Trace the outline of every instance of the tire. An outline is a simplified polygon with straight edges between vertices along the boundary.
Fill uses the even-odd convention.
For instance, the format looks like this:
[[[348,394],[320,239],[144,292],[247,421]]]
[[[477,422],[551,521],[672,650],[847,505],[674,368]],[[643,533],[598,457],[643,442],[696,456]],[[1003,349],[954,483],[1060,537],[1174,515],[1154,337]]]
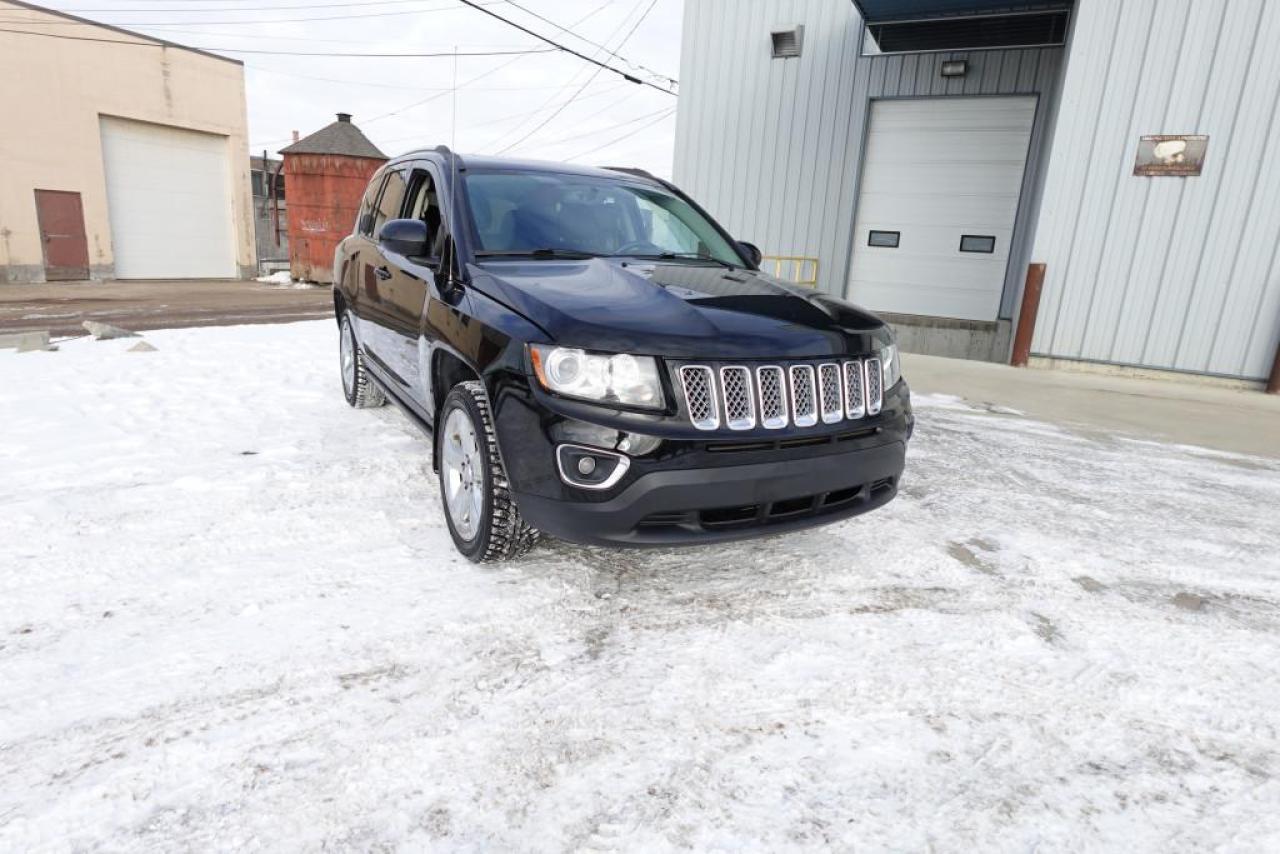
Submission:
[[[440,412],[437,450],[440,455],[438,469],[442,503],[448,527],[458,552],[476,563],[508,560],[526,554],[538,540],[539,532],[524,522],[512,497],[507,476],[499,453],[486,393],[480,381],[467,381],[454,386],[447,396]]]
[[[340,325],[340,370],[344,394],[349,405],[355,408],[373,408],[383,406],[386,402],[385,394],[368,375],[362,347],[356,342],[349,315],[343,314]]]

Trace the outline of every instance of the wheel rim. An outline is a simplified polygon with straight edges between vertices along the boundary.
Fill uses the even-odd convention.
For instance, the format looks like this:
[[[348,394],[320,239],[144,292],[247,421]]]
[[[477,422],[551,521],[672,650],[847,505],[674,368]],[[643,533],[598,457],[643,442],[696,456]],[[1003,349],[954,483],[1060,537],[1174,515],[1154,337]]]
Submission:
[[[454,408],[448,415],[442,440],[442,469],[446,508],[455,529],[463,539],[473,540],[478,530],[483,509],[483,465],[476,432],[470,418],[463,410]]]
[[[355,385],[356,362],[355,357],[355,347],[350,322],[344,318],[342,326],[340,349],[340,357],[341,373],[344,390],[349,397]]]

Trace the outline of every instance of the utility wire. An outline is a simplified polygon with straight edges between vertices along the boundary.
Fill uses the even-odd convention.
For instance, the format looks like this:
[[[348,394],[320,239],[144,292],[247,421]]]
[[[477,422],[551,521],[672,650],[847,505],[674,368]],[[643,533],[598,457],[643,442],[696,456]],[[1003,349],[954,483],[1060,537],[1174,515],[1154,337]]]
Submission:
[[[200,47],[181,45],[207,52],[239,53],[263,55],[339,58],[434,58],[460,56],[500,56],[556,53],[554,49],[535,49],[492,51],[458,52],[450,51],[418,53],[375,53],[305,52],[279,51],[222,47]],[[91,37],[73,36],[0,28],[0,32],[28,35],[56,39],[147,47],[162,47],[169,46],[161,40],[139,42]],[[140,38],[156,38],[139,34]]]
[[[546,146],[556,146],[604,133],[612,132],[644,120],[651,119],[669,112],[672,108],[668,106],[655,111],[637,116],[621,122],[592,130],[545,142],[540,144]]]
[[[419,93],[452,92],[452,87],[406,85],[368,81],[362,79],[325,77],[275,69],[253,64],[246,64],[245,67],[256,72],[285,76],[314,81],[372,88],[392,89]],[[499,92],[530,92],[554,90],[561,91],[570,87],[565,85],[550,84],[537,86],[510,86],[472,87],[472,91]],[[611,92],[623,88],[630,88],[629,84],[617,83],[615,86],[601,92]],[[540,108],[519,115],[530,115],[540,112]],[[504,120],[516,117],[506,116]]]
[[[106,24],[106,26],[133,27],[161,26],[198,23],[202,25],[246,25],[250,26],[264,24],[332,21],[345,21],[353,19],[416,15],[437,12],[455,11],[457,7],[433,7],[422,9],[353,13],[337,15],[258,19],[208,20],[176,22],[172,21],[132,21],[119,24]],[[6,18],[0,20],[3,24],[37,24],[51,26],[82,26],[86,24],[98,25],[104,23],[87,19],[81,20],[48,20],[37,18]],[[199,10],[202,11],[250,12],[257,10],[245,9],[227,9],[223,10]],[[12,11],[25,11],[19,8]],[[483,8],[477,4],[476,8]]]
[[[595,42],[569,29],[570,34],[584,42],[602,50],[631,67],[643,70],[658,78],[668,81],[673,84],[678,82],[673,78],[640,64],[630,61],[605,45]],[[533,10],[511,0],[504,0],[507,4],[516,8],[537,19],[549,24],[565,29],[554,21]]]
[[[623,17],[616,27],[603,39],[606,43],[610,42],[624,30],[634,14],[638,12],[646,0],[636,0],[635,4]],[[495,148],[503,141],[522,132],[525,121],[522,121],[504,131],[483,146],[481,150],[488,151]],[[584,73],[591,77],[595,77],[591,72],[599,73],[600,69],[589,66],[582,66],[575,69],[562,88],[567,89],[578,86],[579,74]],[[553,107],[559,101],[557,93],[553,93],[542,103],[533,115],[534,119],[545,110]]]
[[[575,56],[593,65],[621,76],[625,79],[636,84],[644,85],[672,96],[677,95],[673,91],[649,81],[643,80],[567,46],[490,10],[474,0],[458,0],[464,5],[483,13],[555,47],[560,50]]]
[[[205,13],[278,11],[335,8],[364,8],[372,6],[384,6],[403,5],[422,2],[422,0],[371,0],[367,3],[355,3],[351,2],[265,6],[253,5],[247,8],[229,7],[195,8],[186,7],[98,8],[59,8],[54,11],[66,13],[146,13],[150,12]],[[420,12],[443,12],[459,10],[457,5],[451,4],[446,6],[421,9]],[[503,0],[491,0],[487,5],[497,5]],[[161,3],[166,0],[156,0]]]
[[[524,135],[514,142],[501,149],[498,153],[503,154],[518,146],[527,140],[552,121],[577,99],[580,94],[590,85],[606,66],[602,66],[594,71],[590,77],[582,84],[574,94],[541,122]],[[656,5],[657,0],[651,0],[649,5],[640,16],[618,45],[619,49],[623,47]],[[659,87],[653,86],[660,91],[666,91]]]
[[[643,125],[625,134],[580,154],[565,158],[567,161],[571,161],[583,158],[630,138],[676,114],[676,108],[671,108],[654,120]]]
[[[366,124],[390,117],[433,101],[452,91],[451,87],[425,99],[407,105],[377,116],[362,123]],[[492,75],[520,60],[524,56],[518,56],[513,59],[500,64],[459,84],[458,88],[467,88],[473,83]],[[576,26],[584,22],[609,5],[612,0],[605,0],[605,2],[594,8],[571,25]]]

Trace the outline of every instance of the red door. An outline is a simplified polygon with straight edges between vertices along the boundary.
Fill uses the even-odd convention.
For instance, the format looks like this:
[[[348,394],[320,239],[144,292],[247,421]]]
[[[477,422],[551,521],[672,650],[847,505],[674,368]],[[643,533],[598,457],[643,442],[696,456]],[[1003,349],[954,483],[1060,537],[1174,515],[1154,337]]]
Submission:
[[[89,260],[81,197],[78,192],[56,191],[35,189],[35,196],[37,214],[43,249],[46,281],[82,280],[89,278]]]

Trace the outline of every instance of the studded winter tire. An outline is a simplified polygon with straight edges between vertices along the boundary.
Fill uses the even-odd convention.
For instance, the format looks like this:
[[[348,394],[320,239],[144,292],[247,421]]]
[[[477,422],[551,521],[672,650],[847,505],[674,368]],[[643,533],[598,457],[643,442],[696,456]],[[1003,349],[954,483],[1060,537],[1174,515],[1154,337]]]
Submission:
[[[372,408],[384,405],[386,401],[384,393],[369,376],[366,369],[364,351],[356,340],[349,316],[343,315],[340,326],[340,368],[344,395],[348,403],[354,408]]]
[[[440,455],[438,468],[442,502],[448,527],[458,550],[471,561],[480,562],[507,560],[524,554],[535,544],[539,533],[524,522],[515,503],[499,453],[486,393],[481,382],[470,381],[457,384],[446,397],[439,417],[437,451]]]

